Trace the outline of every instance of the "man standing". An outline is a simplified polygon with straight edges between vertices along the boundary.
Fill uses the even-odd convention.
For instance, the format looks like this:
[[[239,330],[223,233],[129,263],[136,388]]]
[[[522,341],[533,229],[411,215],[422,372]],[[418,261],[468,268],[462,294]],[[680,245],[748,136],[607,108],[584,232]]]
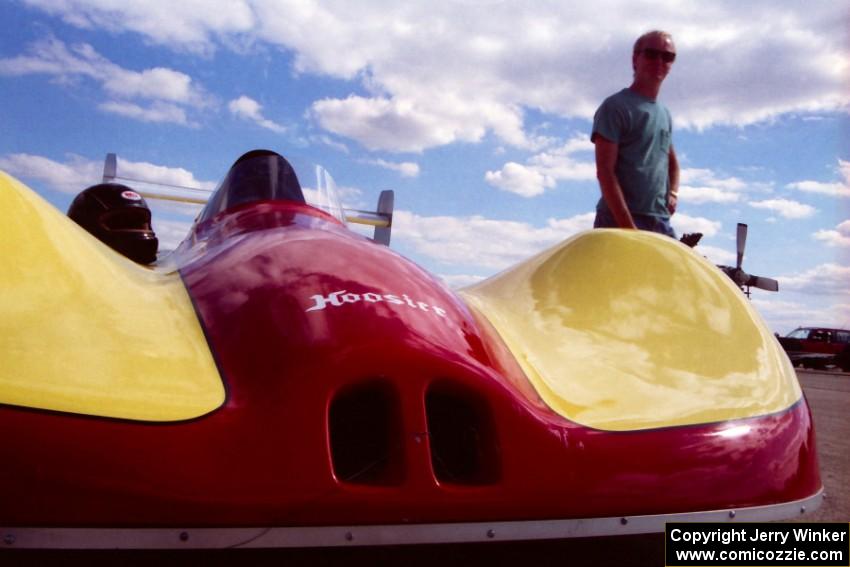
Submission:
[[[670,71],[676,56],[676,51],[671,35],[661,31],[652,31],[641,36],[634,45],[633,58],[634,80],[630,87],[622,90],[606,99],[595,114],[591,139],[595,146],[597,174],[602,194],[598,207],[594,228],[624,228],[648,230],[676,237],[669,221],[677,206],[679,168],[672,142],[672,121],[669,111],[657,99],[662,83]]]

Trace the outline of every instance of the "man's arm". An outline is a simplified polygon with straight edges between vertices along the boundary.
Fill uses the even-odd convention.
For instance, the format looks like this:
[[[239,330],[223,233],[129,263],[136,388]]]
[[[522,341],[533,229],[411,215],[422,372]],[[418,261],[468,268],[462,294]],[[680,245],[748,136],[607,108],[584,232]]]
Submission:
[[[611,141],[601,136],[597,132],[594,136],[597,175],[603,198],[619,227],[635,229],[637,228],[626,204],[622,189],[616,176],[615,167],[618,154],[618,145]]]
[[[669,151],[668,158],[669,162],[668,167],[669,182],[668,205],[668,209],[671,215],[676,212],[678,202],[679,182],[680,173],[677,158],[673,147],[671,144]]]

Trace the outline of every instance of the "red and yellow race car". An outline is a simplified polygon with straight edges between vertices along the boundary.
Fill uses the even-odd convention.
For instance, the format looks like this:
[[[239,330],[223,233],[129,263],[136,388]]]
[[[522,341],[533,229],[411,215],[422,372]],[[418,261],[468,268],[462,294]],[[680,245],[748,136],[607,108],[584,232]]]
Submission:
[[[253,151],[237,160],[177,250],[148,266],[129,259],[7,175],[0,173],[0,290],[0,483],[8,489],[0,500],[0,531],[7,547],[120,548],[339,546],[564,538],[663,531],[665,521],[751,521],[798,517],[818,507],[822,494],[812,417],[787,355],[733,281],[689,248],[663,235],[604,229],[581,233],[496,276],[458,292],[385,245],[350,231],[324,171],[312,187],[313,171],[297,171],[275,152]],[[111,213],[106,228],[137,231]],[[385,209],[374,224],[389,225],[391,214]]]

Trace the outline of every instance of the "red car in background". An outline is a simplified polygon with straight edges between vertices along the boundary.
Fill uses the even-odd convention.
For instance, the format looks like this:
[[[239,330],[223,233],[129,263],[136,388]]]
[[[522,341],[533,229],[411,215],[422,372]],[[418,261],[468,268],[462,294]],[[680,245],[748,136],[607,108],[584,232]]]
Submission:
[[[850,371],[850,330],[818,327],[799,327],[784,337],[778,339],[794,364],[809,368],[823,368],[829,364],[836,364],[846,371]]]

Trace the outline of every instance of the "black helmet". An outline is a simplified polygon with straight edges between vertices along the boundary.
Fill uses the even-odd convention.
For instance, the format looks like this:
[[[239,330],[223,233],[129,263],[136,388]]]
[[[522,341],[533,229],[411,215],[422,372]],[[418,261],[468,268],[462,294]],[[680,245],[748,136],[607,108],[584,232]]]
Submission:
[[[151,226],[151,213],[144,199],[136,192],[124,185],[112,183],[103,183],[87,188],[77,196],[69,207],[68,216],[97,238],[125,256],[139,263],[149,264],[156,260],[158,241]]]

